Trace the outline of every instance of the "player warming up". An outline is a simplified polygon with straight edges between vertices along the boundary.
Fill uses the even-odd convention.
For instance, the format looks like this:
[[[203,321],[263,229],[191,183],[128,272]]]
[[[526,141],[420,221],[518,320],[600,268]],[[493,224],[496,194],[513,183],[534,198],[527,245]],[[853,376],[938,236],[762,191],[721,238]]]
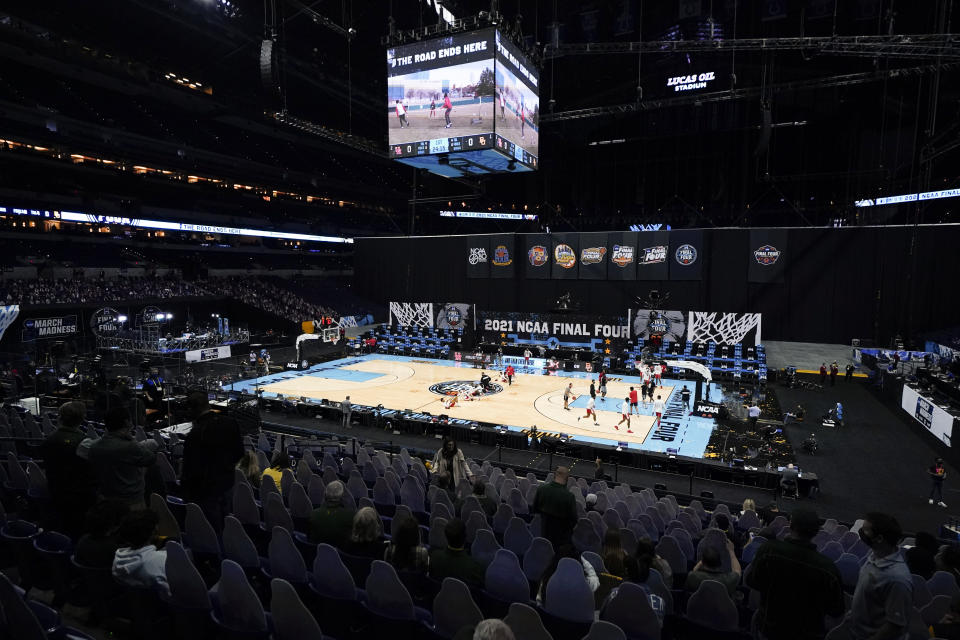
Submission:
[[[450,114],[452,110],[452,103],[450,98],[449,93],[445,93],[443,102],[445,123],[445,128],[450,128],[452,125],[451,121]]]
[[[569,402],[576,399],[572,391],[572,383],[569,383],[565,389],[563,395],[564,407],[563,405],[564,410],[570,410],[569,406]]]
[[[632,415],[635,411],[639,416],[638,401],[638,395],[637,390],[632,385],[629,392],[630,404],[630,412]]]
[[[595,397],[590,397],[587,402],[586,415],[577,417],[578,422],[583,418],[588,418],[593,417],[594,425],[599,426],[597,419],[597,415],[595,409]]]
[[[615,429],[619,431],[619,425],[626,422],[627,428],[627,433],[633,433],[630,427],[630,401],[629,397],[625,397],[623,402],[621,406],[621,412],[622,416],[620,421],[615,425]]]
[[[656,426],[659,427],[661,420],[665,408],[665,404],[662,400],[659,394],[653,404],[653,410],[655,414],[656,418]]]

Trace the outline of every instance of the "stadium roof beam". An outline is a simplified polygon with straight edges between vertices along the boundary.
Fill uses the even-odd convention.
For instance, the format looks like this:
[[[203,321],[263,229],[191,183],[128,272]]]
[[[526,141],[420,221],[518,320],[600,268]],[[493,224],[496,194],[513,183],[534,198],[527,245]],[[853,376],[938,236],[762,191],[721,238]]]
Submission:
[[[695,105],[758,97],[763,89],[757,86],[694,94],[686,94],[680,97],[676,97],[558,112],[541,116],[540,122],[556,122],[646,111],[691,104]],[[960,67],[960,61],[955,62],[841,75],[773,84],[766,88],[774,92],[793,91],[856,85],[891,79],[910,77],[934,71],[938,68],[945,70]]]
[[[658,40],[650,41],[546,44],[544,57],[549,58],[570,55],[587,55],[641,53],[663,53],[800,50],[810,53],[834,55],[876,57],[960,59],[960,36],[953,34],[917,34],[905,35],[801,37],[718,39],[696,40]]]

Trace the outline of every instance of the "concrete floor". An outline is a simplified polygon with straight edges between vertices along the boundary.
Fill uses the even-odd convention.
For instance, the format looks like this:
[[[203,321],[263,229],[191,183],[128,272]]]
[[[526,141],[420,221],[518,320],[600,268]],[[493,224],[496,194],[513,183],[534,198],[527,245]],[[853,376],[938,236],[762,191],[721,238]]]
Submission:
[[[793,365],[799,369],[817,371],[822,363],[826,363],[828,367],[836,359],[842,376],[847,363],[853,363],[853,347],[841,344],[833,344],[775,341],[763,342],[767,352],[767,365],[769,369],[778,369]]]

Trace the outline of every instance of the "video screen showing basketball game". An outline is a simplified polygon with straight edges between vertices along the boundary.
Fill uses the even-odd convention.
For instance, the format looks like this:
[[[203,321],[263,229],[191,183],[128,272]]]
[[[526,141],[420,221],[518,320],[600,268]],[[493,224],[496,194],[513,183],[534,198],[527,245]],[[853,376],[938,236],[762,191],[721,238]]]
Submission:
[[[387,108],[390,154],[394,158],[478,150],[482,148],[493,148],[495,85],[494,66],[495,32],[492,28],[403,45],[387,50],[388,82]]]
[[[496,32],[496,101],[494,113],[497,148],[527,165],[537,167],[539,152],[539,75],[537,70],[509,39]]]

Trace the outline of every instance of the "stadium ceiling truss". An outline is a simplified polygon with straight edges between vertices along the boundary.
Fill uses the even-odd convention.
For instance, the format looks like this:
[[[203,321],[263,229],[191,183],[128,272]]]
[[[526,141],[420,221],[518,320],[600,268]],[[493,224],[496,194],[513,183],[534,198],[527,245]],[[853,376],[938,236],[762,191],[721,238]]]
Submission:
[[[628,114],[690,104],[697,105],[758,97],[763,93],[764,87],[739,88],[696,94],[689,94],[678,97],[642,101],[544,114],[540,118],[540,122],[557,122],[620,114]],[[775,83],[766,87],[766,91],[782,92],[857,85],[886,80],[910,77],[937,71],[946,71],[960,67],[960,58],[950,62],[849,74],[779,83]]]
[[[847,56],[905,58],[934,58],[960,60],[960,36],[952,34],[919,34],[913,35],[849,36],[758,38],[650,41],[549,44],[545,47],[544,58],[553,58],[571,55],[587,55],[641,53],[693,53],[751,51],[802,51],[808,54],[841,55]]]

